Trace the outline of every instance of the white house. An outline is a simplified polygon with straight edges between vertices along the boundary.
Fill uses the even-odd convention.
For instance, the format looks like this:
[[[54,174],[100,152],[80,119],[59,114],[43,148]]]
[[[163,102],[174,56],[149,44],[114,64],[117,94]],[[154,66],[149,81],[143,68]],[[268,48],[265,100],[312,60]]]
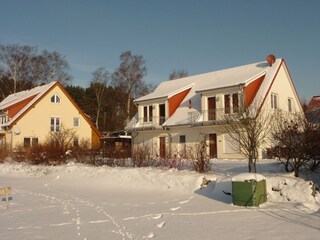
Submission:
[[[269,55],[266,61],[251,64],[202,74],[163,82],[151,93],[139,98],[134,101],[138,108],[138,114],[126,125],[126,130],[132,134],[133,140],[133,147],[148,146],[153,155],[164,158],[169,155],[185,155],[187,146],[197,143],[201,137],[202,133],[209,134],[208,151],[211,158],[243,158],[243,155],[230,144],[229,134],[219,131],[219,125],[225,114],[237,113],[241,107],[256,108],[258,113],[261,109],[268,111],[272,109],[280,109],[290,112],[296,111],[301,112],[302,110],[297,92],[295,88],[284,59],[276,59],[273,55]]]

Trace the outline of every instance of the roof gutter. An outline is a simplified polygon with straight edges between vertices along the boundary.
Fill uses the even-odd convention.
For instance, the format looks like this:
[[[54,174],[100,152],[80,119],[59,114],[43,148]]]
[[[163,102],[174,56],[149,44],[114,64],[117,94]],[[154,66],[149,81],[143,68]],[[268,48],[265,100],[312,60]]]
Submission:
[[[241,83],[239,84],[227,86],[217,88],[213,88],[202,90],[198,90],[194,92],[196,93],[202,93],[211,91],[224,89],[238,87],[240,88],[246,85],[243,83]]]

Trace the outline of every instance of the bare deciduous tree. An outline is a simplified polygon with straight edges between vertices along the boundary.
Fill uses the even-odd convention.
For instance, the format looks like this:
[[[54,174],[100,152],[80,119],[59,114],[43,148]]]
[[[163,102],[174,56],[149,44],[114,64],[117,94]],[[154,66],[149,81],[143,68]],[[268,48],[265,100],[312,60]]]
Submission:
[[[188,71],[183,69],[179,69],[181,70],[174,70],[170,73],[169,78],[171,80],[177,79],[185,77],[188,77]]]
[[[107,70],[104,69],[106,68],[101,67],[97,69],[92,73],[92,78],[91,87],[95,90],[95,94],[97,103],[96,122],[95,123],[97,128],[99,128],[99,123],[100,113],[102,109],[104,104],[103,99],[104,99],[104,95],[109,79],[109,74]]]
[[[263,111],[258,112],[256,109],[250,108],[246,108],[242,109],[239,109],[238,113],[226,114],[223,119],[224,123],[219,127],[221,132],[229,135],[233,145],[239,147],[241,152],[248,160],[248,168],[249,172],[256,172],[256,162],[259,156],[259,149],[265,146],[269,143],[272,127],[272,113],[268,113]]]
[[[58,132],[50,132],[48,142],[52,144],[56,144],[58,146],[56,146],[63,155],[67,149],[71,147],[71,144],[76,136],[77,136],[77,132],[76,129],[63,127],[65,126],[61,124],[60,129]]]
[[[1,84],[5,87],[10,89],[10,93],[15,93],[26,88],[26,85],[35,85],[52,81],[59,81],[64,84],[71,80],[71,76],[67,73],[69,66],[65,58],[55,51],[51,52],[44,50],[39,55],[37,52],[37,47],[25,45],[12,44],[10,45],[0,45],[0,63],[4,69],[4,73],[1,78],[0,77]]]
[[[279,162],[283,164],[287,172],[294,172],[295,177],[298,177],[301,170],[306,168],[309,164],[311,170],[313,171],[318,168],[320,161],[320,145],[319,141],[320,135],[320,131],[317,125],[309,121],[303,114],[295,113],[288,114],[278,113],[276,119],[276,124],[273,130],[273,137],[276,141],[273,150],[273,156],[277,158]]]
[[[15,44],[10,45],[0,45],[0,61],[5,69],[7,74],[13,81],[13,87],[10,93],[16,93],[18,84],[21,84],[27,80],[30,73],[30,68],[32,59],[36,53],[36,47],[29,46],[23,45],[22,46]],[[5,82],[2,77],[2,84],[7,86],[10,82]]]
[[[131,116],[130,112],[131,106],[131,102],[132,98],[136,97],[140,93],[141,89],[145,88],[146,84],[144,83],[143,79],[146,74],[145,62],[142,56],[138,55],[132,55],[131,51],[126,51],[121,54],[120,59],[121,62],[119,67],[115,71],[113,75],[113,85],[120,88],[125,92],[127,96],[126,111],[126,115],[127,121]]]
[[[66,59],[60,53],[56,51],[50,52],[46,50],[43,50],[40,55],[35,56],[32,60],[33,76],[34,80],[36,84],[42,83],[46,83],[54,81],[58,81],[64,85],[70,82],[72,78],[67,72],[69,65]]]

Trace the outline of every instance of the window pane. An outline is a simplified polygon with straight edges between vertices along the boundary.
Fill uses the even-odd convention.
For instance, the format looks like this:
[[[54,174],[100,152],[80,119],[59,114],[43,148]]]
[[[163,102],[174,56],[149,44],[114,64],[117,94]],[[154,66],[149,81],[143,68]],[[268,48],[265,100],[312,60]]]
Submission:
[[[29,138],[24,138],[24,147],[27,148],[31,147],[31,139]]]
[[[73,143],[74,147],[78,147],[79,145],[79,141],[77,137],[76,136],[73,140]]]
[[[181,143],[185,143],[186,142],[186,138],[185,135],[180,135],[179,142]]]
[[[233,112],[236,113],[238,112],[239,106],[238,94],[237,93],[232,95],[233,107]]]
[[[147,122],[147,118],[148,114],[147,112],[147,108],[145,105],[144,110],[144,120],[142,121]]]
[[[288,111],[291,112],[292,112],[292,103],[291,99],[288,99]]]
[[[38,145],[38,138],[32,138],[32,145],[33,147]]]
[[[152,110],[153,110],[152,106],[149,106],[149,121],[152,121],[153,114]]]
[[[230,113],[230,96],[228,95],[224,95],[225,107],[225,113],[228,114]]]
[[[75,118],[74,117],[73,122],[74,127],[79,127],[79,118]]]
[[[58,95],[54,95],[56,96],[56,103],[60,103],[60,97]]]
[[[51,102],[53,102],[54,104],[55,100],[55,96],[54,94],[51,98]]]

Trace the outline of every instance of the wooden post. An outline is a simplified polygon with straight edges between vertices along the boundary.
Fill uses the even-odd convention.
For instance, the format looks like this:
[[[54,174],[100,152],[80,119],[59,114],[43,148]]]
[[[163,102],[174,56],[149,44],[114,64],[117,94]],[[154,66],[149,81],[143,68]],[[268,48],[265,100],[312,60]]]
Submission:
[[[12,191],[11,192],[11,187],[2,187],[4,188],[0,188],[0,197],[2,198],[3,195],[5,198],[7,210],[9,207],[9,199],[10,201],[9,196],[10,196]]]

